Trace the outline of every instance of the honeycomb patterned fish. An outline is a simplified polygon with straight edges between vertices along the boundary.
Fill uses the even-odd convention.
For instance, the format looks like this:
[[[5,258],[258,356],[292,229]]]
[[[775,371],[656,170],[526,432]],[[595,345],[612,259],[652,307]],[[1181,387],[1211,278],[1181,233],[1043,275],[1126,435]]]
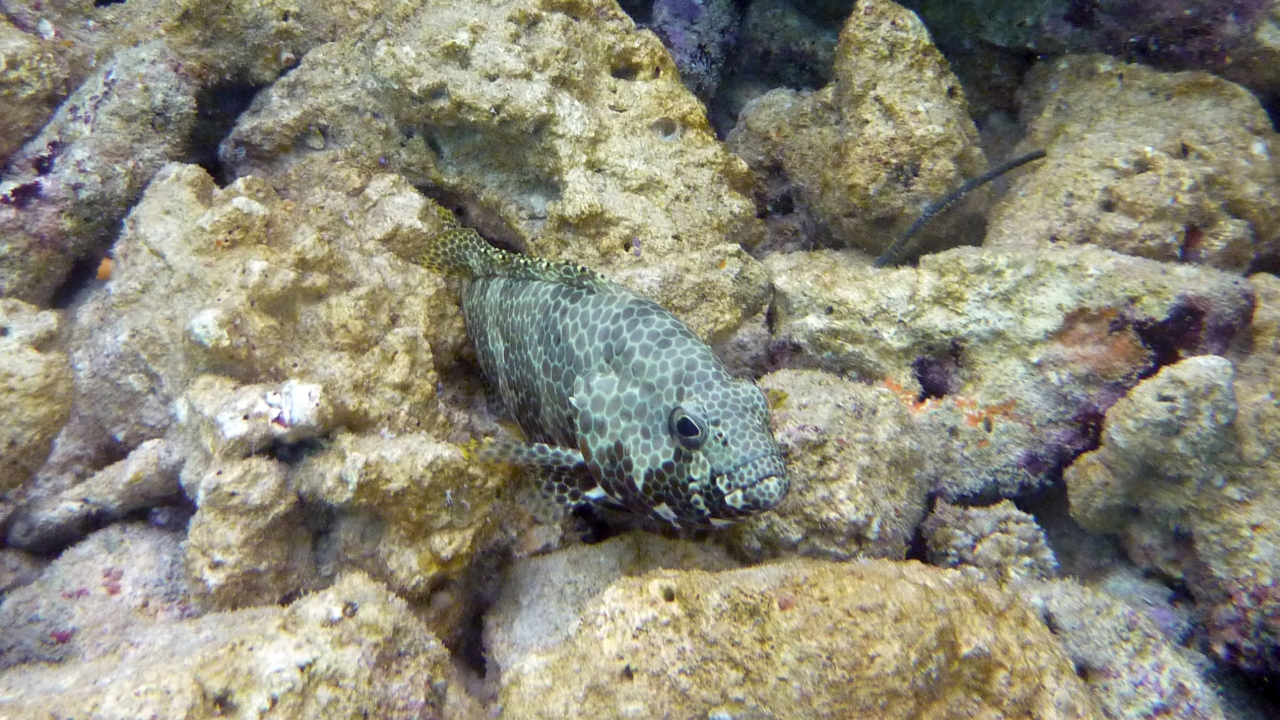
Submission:
[[[483,371],[530,442],[524,443],[488,443],[480,456],[541,469],[544,491],[569,506],[587,503],[646,514],[680,527],[717,527],[776,506],[789,490],[782,456],[770,429],[770,410],[763,392],[752,383],[731,377],[713,352],[670,312],[584,267],[498,250],[441,210],[447,227],[430,242],[420,261],[429,268],[468,279],[462,298],[464,319]]]

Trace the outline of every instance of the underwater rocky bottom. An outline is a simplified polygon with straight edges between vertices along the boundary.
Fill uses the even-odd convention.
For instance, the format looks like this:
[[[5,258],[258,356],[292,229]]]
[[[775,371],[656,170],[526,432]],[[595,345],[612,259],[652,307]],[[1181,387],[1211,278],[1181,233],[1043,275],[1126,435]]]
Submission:
[[[292,3],[281,0],[130,0],[116,3],[6,2],[0,30],[0,428],[0,717],[771,718],[948,717],[1267,718],[1278,710],[1280,598],[1275,591],[1280,514],[1280,189],[1275,158],[1272,4],[1223,16],[1194,1],[1143,49],[1116,46],[1141,3],[1044,3],[1020,26],[997,3],[944,27],[926,2],[915,13],[886,0],[815,4],[542,0]],[[443,208],[497,247],[584,265],[672,312],[766,394],[792,488],[782,504],[722,530],[689,532],[608,510],[567,513],[540,497],[532,473],[476,460],[475,441],[519,437],[482,373],[459,306],[461,286],[419,262],[445,227]],[[932,201],[998,162],[1042,147],[1047,156],[978,191],[927,227],[899,267],[871,265]]]

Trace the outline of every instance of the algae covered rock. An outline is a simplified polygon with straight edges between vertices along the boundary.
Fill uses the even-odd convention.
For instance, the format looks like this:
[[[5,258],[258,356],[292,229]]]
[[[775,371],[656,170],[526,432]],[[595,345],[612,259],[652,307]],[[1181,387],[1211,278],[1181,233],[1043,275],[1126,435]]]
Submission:
[[[1153,621],[1136,608],[1096,590],[1087,588],[1072,580],[1027,583],[1018,587],[1017,592],[1040,612],[1090,690],[1104,717],[1115,718],[1167,717],[1182,720],[1218,720],[1226,718],[1216,691],[1201,675],[1194,654],[1170,642]]]
[[[195,615],[201,607],[184,575],[182,533],[135,523],[119,523],[96,532],[58,556],[34,582],[4,594],[0,609],[0,669],[28,663],[55,663],[96,658],[128,636],[140,624],[164,625]]]
[[[1058,565],[1056,558],[1035,518],[1029,514],[1021,511],[1008,499],[987,507],[959,507],[940,499],[922,528],[930,563],[944,567],[971,566],[991,572],[993,576],[1004,581],[1023,579],[1041,580],[1056,577]]]
[[[140,0],[122,8],[123,3],[54,2],[11,3],[5,7],[5,25],[0,27],[0,119],[5,131],[0,142],[0,236],[0,294],[45,305],[65,282],[76,262],[95,261],[107,250],[121,220],[157,171],[167,162],[187,159],[194,146],[217,141],[237,109],[238,96],[275,79],[315,44],[356,26],[378,11],[380,4],[363,0],[300,4],[287,0]],[[70,91],[51,118],[48,111]],[[19,151],[9,152],[39,128]],[[32,34],[15,33],[8,22]]]
[[[180,503],[182,493],[177,476],[185,460],[171,443],[158,439],[142,443],[125,458],[102,469],[83,482],[47,497],[38,497],[22,506],[9,520],[5,539],[8,545],[42,552],[58,548],[83,535],[96,524],[120,520],[139,510]]]
[[[833,82],[814,93],[777,89],[747,104],[727,142],[730,148],[746,160],[755,175],[762,205],[793,207],[811,215],[822,229],[820,237],[828,244],[853,247],[878,256],[906,228],[925,205],[985,169],[985,160],[957,78],[914,13],[888,0],[858,0],[845,23],[835,53]],[[961,243],[951,238],[948,247]]]
[[[305,425],[311,437],[338,425],[406,432],[432,427],[439,421],[435,353],[451,359],[463,338],[459,311],[438,278],[398,258],[376,238],[352,231],[341,217],[378,200],[337,188],[311,190],[319,205],[308,208],[281,199],[261,181],[249,177],[220,190],[199,167],[170,165],[158,176],[133,212],[116,247],[114,272],[105,292],[95,293],[75,315],[72,354],[81,369],[75,378],[85,422],[126,447],[163,434],[173,423],[173,403],[202,376],[219,376],[246,387],[221,410],[212,409],[210,433],[237,432],[255,450],[272,441],[295,442],[305,435],[284,428]],[[232,418],[235,403],[245,403],[246,427],[236,429],[217,418]],[[335,186],[347,178],[334,174]]]
[[[295,476],[299,494],[307,501],[326,505],[335,515],[325,536],[318,559],[322,574],[331,575],[347,567],[359,568],[385,582],[401,596],[423,598],[446,580],[459,577],[497,525],[492,516],[499,490],[511,480],[509,472],[477,465],[458,448],[419,433],[394,437],[338,435],[330,446],[302,461]]]
[[[0,494],[27,481],[44,462],[54,439],[71,413],[71,371],[66,353],[58,349],[56,341],[61,318],[57,312],[39,310],[18,300],[0,299]]]
[[[183,487],[199,508],[191,520],[185,549],[187,570],[197,580],[217,608],[231,608],[276,603],[309,587],[315,576],[311,537],[304,525],[299,499],[283,464],[264,458],[248,458],[240,460],[216,460],[202,473],[184,467]]]
[[[775,398],[781,398],[773,410],[774,433],[786,457],[791,488],[785,501],[771,511],[740,521],[730,533],[730,544],[754,558],[795,554],[837,560],[865,557],[904,558],[916,527],[925,512],[926,496],[933,482],[920,431],[906,407],[888,389],[845,380],[817,370],[783,370],[761,378],[760,386]]]
[[[272,606],[208,615],[197,619],[149,627],[140,623],[127,634],[119,634],[93,658],[55,666],[35,665],[11,669],[0,677],[0,691],[6,713],[29,717],[50,715],[113,718],[163,717],[210,718],[232,715],[268,718],[332,718],[336,717],[443,718],[460,690],[452,684],[447,651],[412,615],[404,603],[364,576],[351,573],[320,594],[309,595],[284,608]]]
[[[57,101],[66,91],[69,70],[59,56],[54,40],[43,38],[34,33],[25,32],[16,27],[6,18],[0,18],[0,163],[4,162],[27,138],[35,133],[51,113]]]
[[[1076,56],[1041,63],[1027,81],[1023,114],[1031,124],[1022,146],[1048,149],[1048,157],[1022,176],[994,211],[985,245],[989,247],[1087,243],[1158,260],[1201,264],[1241,272],[1257,259],[1269,262],[1280,256],[1280,186],[1273,157],[1276,135],[1262,105],[1248,90],[1206,73],[1166,73],[1100,56]]]
[[[584,610],[589,602],[615,581],[625,577],[636,577],[657,569],[720,571],[734,568],[739,565],[717,546],[660,538],[648,533],[631,533],[592,545],[581,545],[519,561],[508,568],[484,621],[484,648],[492,672],[503,672],[527,653],[552,647],[571,637],[579,628]]]
[[[337,159],[373,170],[385,166],[462,208],[464,222],[496,240],[548,258],[578,261],[665,305],[705,338],[719,339],[764,307],[769,285],[758,263],[738,245],[758,240],[759,225],[747,193],[751,180],[744,165],[717,143],[698,100],[683,87],[670,56],[651,32],[640,32],[614,2],[583,0],[565,3],[518,0],[472,5],[434,0],[404,11],[386,31],[354,35],[311,51],[296,70],[259,95],[221,148],[221,156],[235,174],[289,178],[292,184],[309,185]]]
[[[1119,534],[1129,555],[1139,566],[1185,582],[1195,598],[1197,615],[1204,627],[1207,648],[1221,658],[1251,671],[1280,668],[1280,604],[1271,581],[1280,545],[1280,503],[1273,492],[1280,470],[1275,461],[1277,414],[1271,394],[1248,384],[1237,390],[1232,363],[1221,356],[1194,357],[1168,367],[1138,385],[1107,413],[1101,446],[1074,462],[1065,472],[1072,515],[1090,530]],[[1275,310],[1259,309],[1264,321]],[[1277,299],[1261,294],[1266,307]]]
[[[777,352],[795,367],[815,367],[884,385],[897,393],[921,426],[942,497],[949,500],[974,495],[1010,497],[1022,488],[1043,486],[1061,466],[1092,446],[1101,414],[1145,373],[1187,355],[1225,351],[1249,321],[1254,296],[1249,285],[1237,277],[1210,269],[1171,265],[1078,246],[1034,251],[953,250],[922,258],[919,269],[871,270],[847,255],[829,251],[769,256],[765,261],[775,280],[774,327]]]
[[[589,604],[574,635],[555,646],[527,653],[501,675],[499,699],[505,718],[618,717],[762,717],[766,718],[1019,716],[1045,718],[1084,718],[1097,716],[1088,691],[1037,615],[1019,599],[964,573],[909,564],[872,561],[840,564],[793,560],[773,565],[717,573],[665,570],[618,580]]]

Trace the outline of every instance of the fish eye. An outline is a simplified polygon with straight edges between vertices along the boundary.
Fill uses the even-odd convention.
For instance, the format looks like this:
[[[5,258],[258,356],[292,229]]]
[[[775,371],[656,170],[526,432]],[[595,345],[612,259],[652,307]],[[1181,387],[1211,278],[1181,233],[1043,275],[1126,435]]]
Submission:
[[[688,449],[699,449],[704,443],[707,435],[704,420],[692,414],[682,407],[677,406],[672,412],[669,419],[670,432],[682,446]]]

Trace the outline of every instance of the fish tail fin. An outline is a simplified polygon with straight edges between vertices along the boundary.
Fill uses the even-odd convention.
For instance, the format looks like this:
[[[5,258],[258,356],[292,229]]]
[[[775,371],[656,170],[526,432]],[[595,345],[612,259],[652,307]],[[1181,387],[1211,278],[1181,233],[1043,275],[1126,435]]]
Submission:
[[[491,277],[504,277],[547,281],[583,287],[605,288],[611,283],[603,276],[581,265],[551,261],[545,259],[502,250],[487,243],[475,230],[460,225],[454,215],[446,209],[437,207],[436,211],[444,226],[427,244],[418,259],[419,264],[443,274],[472,279]]]

